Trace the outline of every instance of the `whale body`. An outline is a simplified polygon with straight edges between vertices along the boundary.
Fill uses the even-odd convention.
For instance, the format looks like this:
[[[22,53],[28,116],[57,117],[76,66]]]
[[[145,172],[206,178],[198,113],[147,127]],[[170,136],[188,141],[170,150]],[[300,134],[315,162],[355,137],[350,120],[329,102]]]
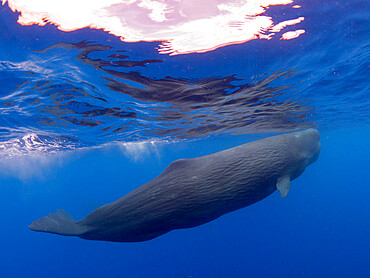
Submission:
[[[213,220],[225,214],[253,204],[263,199],[278,189],[284,199],[288,195],[290,181],[300,176],[307,166],[317,160],[320,152],[320,140],[319,132],[315,128],[269,137],[205,156],[191,159],[180,159],[170,164],[162,174],[116,201],[101,207],[92,212],[85,218],[77,222],[67,213],[61,209],[32,223],[29,227],[31,230],[69,236],[77,236],[84,239],[120,242],[136,242],[150,240],[175,229],[181,229],[195,227]]]

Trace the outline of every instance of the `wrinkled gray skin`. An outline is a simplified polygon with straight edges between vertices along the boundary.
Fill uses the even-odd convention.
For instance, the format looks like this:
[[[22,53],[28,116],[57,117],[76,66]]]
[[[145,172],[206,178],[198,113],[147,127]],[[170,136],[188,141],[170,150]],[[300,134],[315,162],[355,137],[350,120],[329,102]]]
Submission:
[[[123,242],[136,242],[149,240],[175,229],[191,228],[211,221],[225,214],[253,204],[263,199],[275,191],[278,187],[283,197],[288,193],[290,182],[299,176],[307,166],[317,160],[320,152],[319,132],[315,128],[271,137],[242,145],[213,154],[193,159],[181,159],[170,164],[161,175],[114,202],[103,206],[97,209],[80,221],[76,221],[63,210],[59,210],[54,214],[44,217],[32,223],[29,228],[36,231],[78,236],[84,239]]]

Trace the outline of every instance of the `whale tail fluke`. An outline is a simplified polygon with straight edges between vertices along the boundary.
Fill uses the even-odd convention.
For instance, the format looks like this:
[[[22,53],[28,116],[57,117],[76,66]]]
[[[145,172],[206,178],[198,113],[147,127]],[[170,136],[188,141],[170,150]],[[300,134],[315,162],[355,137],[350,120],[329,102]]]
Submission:
[[[59,209],[56,213],[52,213],[47,216],[43,217],[38,220],[33,222],[30,226],[28,226],[31,230],[40,232],[44,232],[62,235],[69,236],[76,236],[80,235],[86,231],[86,227],[79,224],[63,209]]]

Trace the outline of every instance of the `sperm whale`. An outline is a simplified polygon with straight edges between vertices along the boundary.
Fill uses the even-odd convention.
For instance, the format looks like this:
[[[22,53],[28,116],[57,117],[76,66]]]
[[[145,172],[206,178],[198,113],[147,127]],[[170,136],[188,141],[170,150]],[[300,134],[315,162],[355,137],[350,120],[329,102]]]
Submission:
[[[29,227],[31,230],[69,236],[77,236],[84,239],[120,242],[137,242],[151,240],[172,230],[195,227],[213,220],[225,214],[251,205],[263,199],[278,189],[283,199],[287,196],[290,186],[290,182],[302,174],[306,167],[318,159],[321,146],[319,133],[315,128],[269,137],[198,158],[177,160],[170,164],[162,174],[114,202],[96,209],[85,218],[76,222],[68,213],[61,209],[32,223]]]

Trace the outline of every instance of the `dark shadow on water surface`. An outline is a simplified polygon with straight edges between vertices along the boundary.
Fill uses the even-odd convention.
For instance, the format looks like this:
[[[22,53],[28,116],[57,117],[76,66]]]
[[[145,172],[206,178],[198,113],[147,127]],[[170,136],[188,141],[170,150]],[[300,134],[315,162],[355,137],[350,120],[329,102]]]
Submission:
[[[249,82],[237,77],[237,73],[224,76],[201,76],[194,78],[168,76],[156,78],[147,73],[152,64],[167,63],[157,59],[130,60],[130,53],[123,50],[115,50],[109,46],[87,41],[76,43],[57,43],[43,50],[33,52],[36,58],[27,66],[15,64],[11,66],[23,72],[24,79],[16,89],[3,94],[0,99],[0,107],[8,112],[9,125],[17,126],[16,122],[27,116],[18,133],[32,133],[39,135],[64,135],[80,142],[79,146],[95,146],[116,141],[134,141],[160,137],[179,139],[188,138],[198,138],[222,133],[239,134],[269,132],[282,132],[314,126],[312,119],[313,109],[307,105],[306,101],[298,98],[294,82],[290,80],[299,72],[283,69],[252,78]],[[48,70],[54,63],[63,63],[63,73]],[[93,82],[84,78],[87,73]],[[92,74],[84,71],[95,70]],[[76,147],[74,142],[71,146]]]

